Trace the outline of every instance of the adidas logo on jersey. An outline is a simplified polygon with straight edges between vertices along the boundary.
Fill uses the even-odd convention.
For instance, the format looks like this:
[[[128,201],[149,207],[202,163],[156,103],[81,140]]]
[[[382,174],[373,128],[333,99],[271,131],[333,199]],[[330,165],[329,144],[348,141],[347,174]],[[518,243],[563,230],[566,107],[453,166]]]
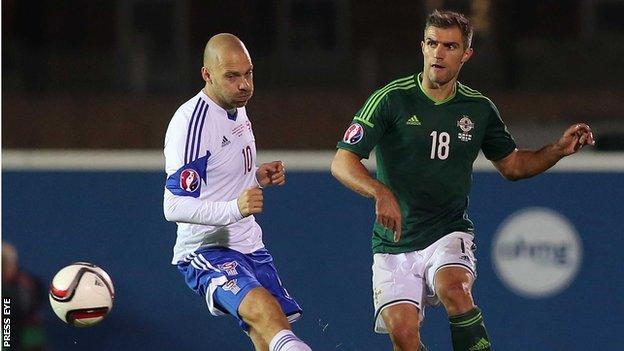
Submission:
[[[417,126],[421,125],[421,123],[417,117],[418,116],[414,115],[408,119],[406,123],[408,125],[413,125]]]
[[[224,136],[223,135],[222,143],[222,147],[229,145],[231,142]]]

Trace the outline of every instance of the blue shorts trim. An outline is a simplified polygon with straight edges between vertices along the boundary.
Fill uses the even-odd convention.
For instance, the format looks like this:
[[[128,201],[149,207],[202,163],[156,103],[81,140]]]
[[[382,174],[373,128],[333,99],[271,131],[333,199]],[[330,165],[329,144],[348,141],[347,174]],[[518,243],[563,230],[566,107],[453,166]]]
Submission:
[[[238,309],[244,298],[252,289],[261,286],[270,292],[277,300],[285,314],[291,322],[297,320],[301,316],[302,310],[296,301],[291,297],[283,286],[273,263],[273,258],[265,248],[249,254],[244,254],[228,248],[218,247],[199,249],[188,257],[189,261],[179,262],[177,266],[179,270],[183,275],[188,286],[198,294],[205,297],[210,312],[214,315],[230,314],[237,319],[241,328],[248,332],[249,327],[238,314]]]

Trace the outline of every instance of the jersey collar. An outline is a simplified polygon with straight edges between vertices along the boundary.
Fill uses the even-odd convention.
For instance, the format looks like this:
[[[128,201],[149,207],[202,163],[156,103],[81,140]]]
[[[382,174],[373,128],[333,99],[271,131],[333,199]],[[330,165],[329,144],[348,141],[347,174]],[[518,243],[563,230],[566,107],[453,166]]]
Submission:
[[[423,95],[436,105],[441,105],[451,100],[456,96],[457,87],[457,83],[456,81],[454,85],[452,94],[450,95],[446,98],[442,100],[437,100],[429,95],[425,90],[422,85],[422,72],[417,75],[416,80],[418,84],[418,86]]]
[[[224,112],[229,120],[234,121],[238,120],[237,119],[238,113],[238,108],[235,109],[233,113],[231,113],[220,106],[204,92],[203,88],[201,91],[201,95],[203,99],[204,99],[208,102],[210,102],[210,105],[214,105],[217,109]]]

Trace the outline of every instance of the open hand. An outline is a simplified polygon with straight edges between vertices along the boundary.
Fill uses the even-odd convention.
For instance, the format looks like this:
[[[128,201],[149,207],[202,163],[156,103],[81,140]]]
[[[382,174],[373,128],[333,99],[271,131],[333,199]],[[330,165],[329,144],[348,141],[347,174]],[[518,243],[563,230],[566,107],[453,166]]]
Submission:
[[[562,156],[567,156],[575,153],[586,145],[595,145],[595,142],[591,128],[586,123],[578,123],[569,127],[555,145],[561,150]]]

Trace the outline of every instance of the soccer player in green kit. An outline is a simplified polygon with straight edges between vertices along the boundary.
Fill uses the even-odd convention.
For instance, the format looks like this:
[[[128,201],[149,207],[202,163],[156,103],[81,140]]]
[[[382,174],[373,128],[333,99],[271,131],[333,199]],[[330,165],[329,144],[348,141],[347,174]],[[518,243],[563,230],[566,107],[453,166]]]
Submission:
[[[473,54],[471,43],[473,29],[468,19],[461,14],[436,10],[428,16],[421,45],[424,63],[422,72],[390,83],[370,96],[356,115],[341,141],[331,167],[332,174],[347,187],[375,201],[376,220],[373,230],[373,292],[375,311],[375,332],[389,334],[395,350],[407,351],[425,349],[420,340],[419,329],[426,305],[443,304],[449,317],[453,349],[457,351],[491,350],[491,344],[486,331],[481,310],[475,305],[471,292],[472,285],[476,277],[473,237],[474,226],[466,214],[472,174],[472,165],[480,149],[506,179],[516,180],[536,175],[550,168],[562,158],[576,152],[585,145],[595,145],[591,129],[587,124],[580,123],[570,126],[557,141],[538,150],[518,149],[493,103],[480,93],[458,82],[457,77],[462,66]],[[377,179],[372,178],[360,160],[367,157],[376,147]]]

